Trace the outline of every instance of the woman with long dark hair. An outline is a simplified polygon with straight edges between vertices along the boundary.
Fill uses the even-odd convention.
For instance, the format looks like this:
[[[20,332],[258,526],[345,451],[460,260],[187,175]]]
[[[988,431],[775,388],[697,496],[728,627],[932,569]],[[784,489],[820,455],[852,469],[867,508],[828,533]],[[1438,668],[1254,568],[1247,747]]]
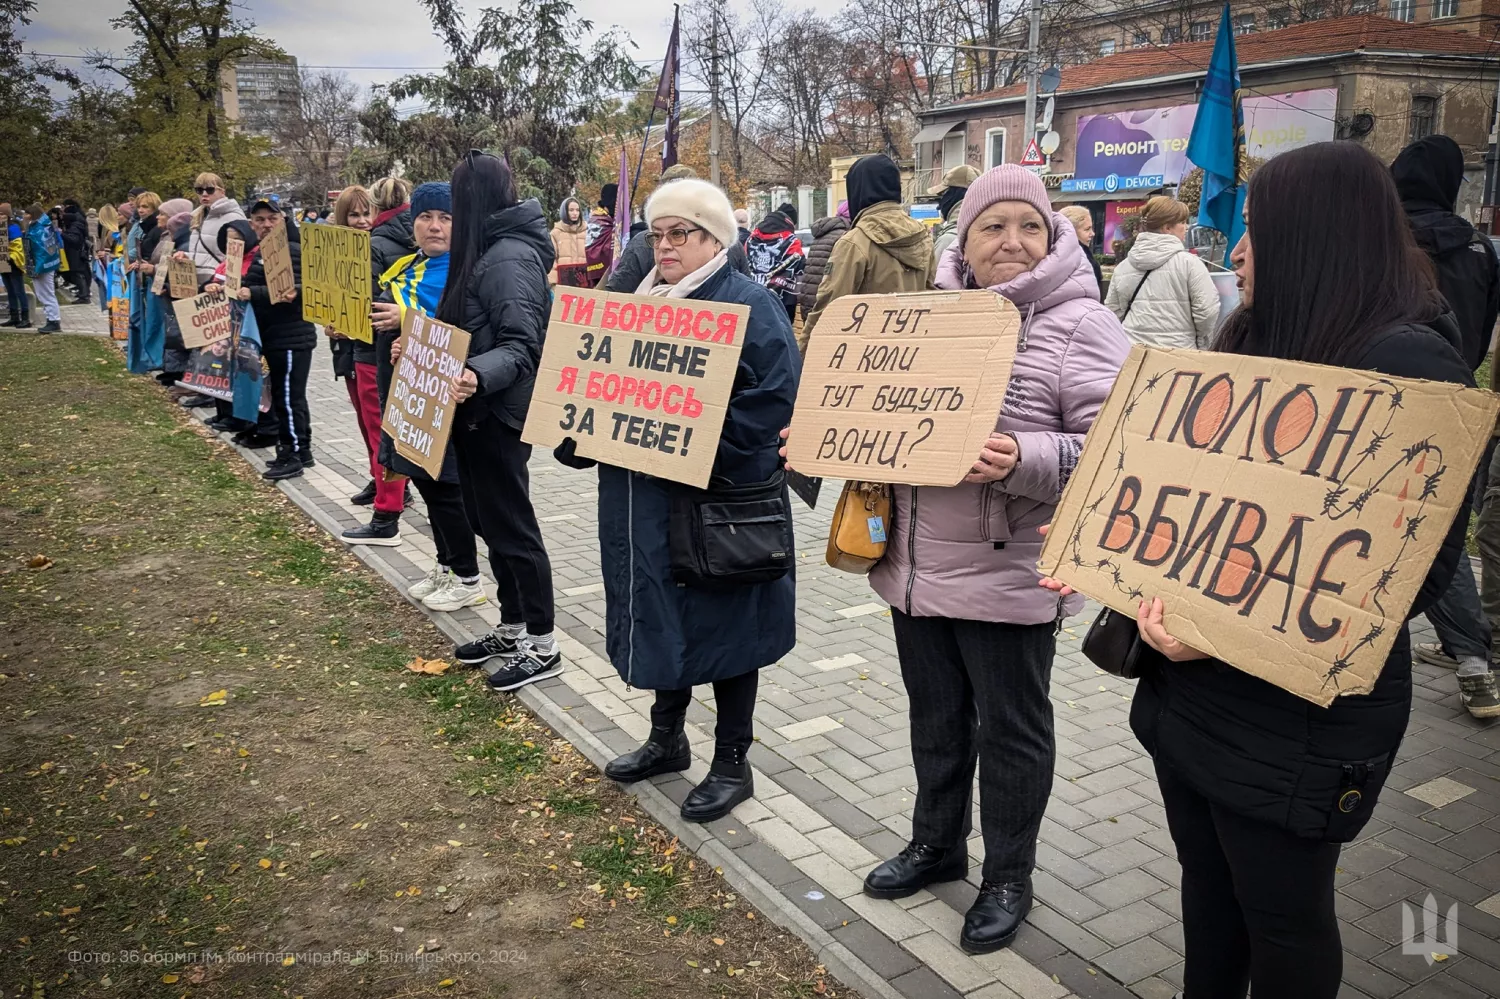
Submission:
[[[1185,994],[1193,999],[1241,999],[1246,995],[1333,999],[1341,988],[1342,950],[1335,909],[1334,876],[1342,844],[1355,838],[1369,820],[1407,726],[1412,696],[1410,634],[1404,622],[1371,692],[1338,698],[1325,709],[1191,648],[1166,633],[1160,597],[1141,602],[1137,618],[1149,661],[1132,702],[1131,728],[1153,757],[1169,826],[1182,867],[1182,907],[1186,949]],[[1331,141],[1284,153],[1260,168],[1250,181],[1245,209],[1247,232],[1232,253],[1243,303],[1225,322],[1214,347],[1225,352],[1302,361],[1473,386],[1472,375],[1458,351],[1459,333],[1425,257],[1416,246],[1389,173],[1370,152],[1353,143]],[[1466,507],[1457,517],[1408,614],[1422,614],[1455,576],[1468,519]],[[1055,579],[1042,585],[1067,592]]]
[[[494,156],[471,150],[455,167],[451,182],[452,234],[448,278],[436,317],[471,334],[467,365],[454,386],[459,404],[453,434],[465,509],[475,532],[485,539],[501,606],[501,622],[493,632],[454,650],[457,660],[474,665],[499,657],[504,662],[487,680],[494,689],[511,690],[561,672],[562,660],[553,634],[554,608],[550,565],[529,493],[528,462],[532,448],[520,438],[532,392],[550,308],[547,276],[553,266],[554,252],[540,204],[534,199],[519,202],[508,165]]]

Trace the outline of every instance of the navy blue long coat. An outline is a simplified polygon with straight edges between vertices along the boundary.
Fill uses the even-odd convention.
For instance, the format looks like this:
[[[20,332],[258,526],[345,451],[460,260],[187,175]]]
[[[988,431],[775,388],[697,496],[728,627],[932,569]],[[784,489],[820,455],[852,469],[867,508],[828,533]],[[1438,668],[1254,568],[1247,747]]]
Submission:
[[[719,590],[680,586],[671,577],[668,545],[671,482],[602,463],[599,467],[599,534],[606,596],[607,648],[613,664],[626,683],[641,689],[672,690],[734,677],[776,662],[795,645],[795,573],[772,582]],[[779,431],[790,422],[800,373],[800,358],[784,308],[775,296],[727,264],[688,298],[749,305],[750,315],[712,475],[739,485],[766,481],[779,467]]]

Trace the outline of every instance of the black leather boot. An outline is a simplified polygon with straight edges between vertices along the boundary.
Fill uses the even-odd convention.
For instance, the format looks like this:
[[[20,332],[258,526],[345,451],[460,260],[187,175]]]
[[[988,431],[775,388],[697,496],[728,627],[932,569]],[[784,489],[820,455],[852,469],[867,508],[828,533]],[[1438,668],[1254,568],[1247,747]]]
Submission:
[[[691,761],[689,742],[683,728],[664,729],[653,726],[646,742],[638,749],[617,758],[606,765],[604,773],[607,777],[620,783],[632,783],[660,774],[679,772],[687,769]]]
[[[1033,898],[1030,878],[1017,882],[983,882],[976,900],[966,914],[960,940],[961,948],[969,954],[983,954],[1005,947],[1013,940],[1031,907]]]
[[[687,821],[701,823],[711,822],[728,814],[738,804],[754,794],[753,775],[743,750],[719,748],[708,774],[686,797],[680,809],[680,816]]]
[[[964,879],[968,872],[968,856],[965,842],[946,850],[913,841],[895,857],[883,862],[869,873],[864,882],[864,893],[874,898],[897,899],[910,896],[931,884]]]

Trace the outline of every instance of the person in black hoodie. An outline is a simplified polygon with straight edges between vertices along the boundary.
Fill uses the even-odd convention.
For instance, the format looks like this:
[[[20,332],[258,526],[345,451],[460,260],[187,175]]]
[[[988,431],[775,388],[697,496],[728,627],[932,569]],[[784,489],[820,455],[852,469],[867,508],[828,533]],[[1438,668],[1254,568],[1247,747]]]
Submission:
[[[75,290],[76,304],[89,304],[91,283],[88,224],[86,215],[76,200],[68,199],[63,202],[60,228],[63,247],[67,255],[69,267],[65,277]]]
[[[295,286],[280,300],[272,302],[267,285],[264,266],[256,245],[254,258],[243,276],[239,299],[251,303],[260,333],[263,356],[268,366],[273,408],[280,424],[276,458],[269,462],[263,477],[272,481],[299,476],[315,463],[311,448],[310,419],[306,388],[317,337],[315,325],[303,319],[300,300],[300,240],[297,227],[268,200],[259,200],[250,206],[248,228],[256,244],[277,225],[286,227]],[[235,219],[222,227],[217,237],[219,254],[225,253],[228,228],[246,237],[246,224]],[[247,254],[253,241],[246,239]]]
[[[1182,868],[1182,919],[1185,937],[1184,993],[1196,997],[1293,996],[1303,999],[1334,999],[1341,987],[1342,951],[1333,880],[1342,844],[1355,838],[1370,818],[1408,724],[1413,696],[1409,629],[1404,621],[1371,692],[1341,697],[1323,708],[1186,646],[1164,630],[1162,600],[1148,596],[1137,613],[1146,663],[1131,707],[1131,728],[1153,758],[1169,827]],[[1222,325],[1214,349],[1474,386],[1471,370],[1443,331],[1453,321],[1404,219],[1391,176],[1370,152],[1352,142],[1325,142],[1281,154],[1259,169],[1248,182],[1247,233],[1231,254],[1243,291],[1242,305]],[[1420,614],[1452,579],[1463,548],[1468,503],[1463,504],[1408,614]],[[1043,586],[1067,592],[1060,582],[1044,579]]]
[[[562,671],[562,660],[553,634],[554,610],[550,564],[530,497],[527,464],[532,447],[520,440],[540,359],[550,305],[547,277],[555,254],[540,204],[534,199],[518,202],[508,165],[495,157],[472,149],[454,168],[451,185],[453,227],[448,278],[435,318],[471,334],[467,365],[454,384],[458,408],[453,433],[465,508],[476,533],[486,539],[501,606],[501,622],[494,632],[455,650],[457,660],[475,665],[499,656],[505,663],[487,679],[494,689],[511,690]]]
[[[1418,246],[1428,255],[1436,271],[1439,289],[1453,310],[1461,336],[1457,348],[1471,368],[1477,370],[1487,355],[1500,306],[1500,266],[1490,240],[1453,211],[1464,174],[1464,157],[1456,141],[1444,135],[1432,135],[1406,146],[1390,167]],[[1500,717],[1500,683],[1491,668],[1492,624],[1483,609],[1472,573],[1464,563],[1440,599],[1426,612],[1439,641],[1418,644],[1413,651],[1416,658],[1429,664],[1455,670],[1461,703],[1476,718]],[[1493,441],[1474,484],[1476,508],[1484,496],[1494,449]],[[1480,540],[1482,554],[1487,546]]]

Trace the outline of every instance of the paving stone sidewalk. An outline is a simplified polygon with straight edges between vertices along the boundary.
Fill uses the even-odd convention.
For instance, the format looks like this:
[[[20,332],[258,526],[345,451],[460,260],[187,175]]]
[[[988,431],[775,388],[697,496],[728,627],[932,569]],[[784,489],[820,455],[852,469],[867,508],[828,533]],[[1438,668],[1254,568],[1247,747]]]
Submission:
[[[860,577],[831,570],[822,560],[834,483],[826,483],[820,510],[798,506],[798,646],[779,663],[762,671],[754,750],[757,795],[725,819],[701,828],[680,823],[674,807],[707,769],[714,717],[711,688],[698,688],[688,716],[695,761],[688,773],[634,788],[645,806],[696,851],[718,863],[747,896],[807,939],[835,974],[870,996],[1060,999],[1068,996],[1164,999],[1183,987],[1180,876],[1151,763],[1128,729],[1130,683],[1102,674],[1083,658],[1078,647],[1095,608],[1065,623],[1052,678],[1057,740],[1056,781],[1041,833],[1034,913],[1010,950],[975,958],[956,945],[963,912],[973,900],[982,852],[976,813],[970,879],[895,902],[872,901],[859,892],[865,871],[906,844],[914,795],[904,688],[897,666],[889,611]],[[1411,725],[1375,817],[1359,841],[1345,849],[1336,881],[1345,952],[1343,998],[1500,996],[1500,726],[1478,724],[1461,709],[1451,672],[1417,664]],[[560,466],[544,451],[531,460],[533,495],[554,567],[560,638],[569,665],[562,676],[524,689],[523,700],[598,763],[639,744],[647,732],[651,692],[625,688],[604,651],[604,600],[598,562],[595,476]],[[352,526],[368,515],[346,501],[369,477],[344,388],[332,379],[326,350],[317,351],[310,388],[316,468],[282,487],[328,529]],[[416,581],[433,566],[434,548],[420,502],[403,517],[403,545],[360,552],[394,583]],[[1440,943],[1403,947],[1403,906],[1411,906],[1419,933],[1429,892],[1443,914],[1456,905],[1458,936],[1452,957],[1433,962]],[[454,637],[480,634],[499,619],[495,603],[432,618]],[[1431,630],[1421,621],[1414,640],[1431,640]]]

